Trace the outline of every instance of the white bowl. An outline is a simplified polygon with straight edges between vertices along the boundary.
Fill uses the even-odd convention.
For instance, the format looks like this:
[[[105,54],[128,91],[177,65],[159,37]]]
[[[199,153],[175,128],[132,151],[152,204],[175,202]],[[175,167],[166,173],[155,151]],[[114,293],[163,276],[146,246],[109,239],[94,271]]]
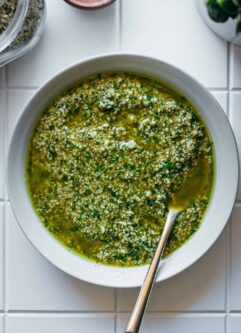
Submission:
[[[153,77],[170,85],[183,94],[194,104],[207,125],[213,139],[216,164],[216,174],[213,194],[207,211],[200,228],[185,245],[164,261],[157,277],[157,281],[162,281],[171,277],[182,271],[194,263],[206,252],[219,236],[229,218],[235,201],[238,183],[238,172],[239,168],[237,150],[234,136],[229,123],[222,109],[206,88],[181,70],[159,60],[143,56],[124,54],[115,54],[96,57],[85,60],[63,71],[45,84],[35,95],[25,108],[18,120],[10,144],[8,155],[7,186],[12,208],[21,228],[32,243],[44,257],[62,270],[79,279],[100,285],[115,287],[135,287],[141,285],[147,270],[147,266],[127,268],[105,266],[84,259],[67,249],[49,233],[36,214],[31,204],[25,181],[25,160],[27,145],[34,125],[51,100],[63,90],[79,81],[83,78],[92,74],[107,71],[129,71]]]

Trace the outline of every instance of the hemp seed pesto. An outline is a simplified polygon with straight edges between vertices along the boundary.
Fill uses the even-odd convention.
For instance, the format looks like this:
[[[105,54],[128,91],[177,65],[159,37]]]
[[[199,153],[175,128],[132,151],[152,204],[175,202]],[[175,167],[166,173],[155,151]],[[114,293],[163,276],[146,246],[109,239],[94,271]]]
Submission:
[[[29,145],[26,176],[33,205],[42,222],[56,238],[79,254],[103,264],[127,266],[142,265],[150,262],[163,228],[170,203],[174,194],[193,172],[196,178],[201,177],[205,179],[194,201],[179,215],[165,250],[166,257],[178,248],[198,229],[208,204],[212,187],[214,165],[212,144],[204,124],[191,104],[184,98],[156,81],[126,73],[107,73],[88,78],[78,85],[58,96],[42,115],[34,130]],[[197,190],[198,183],[190,188]]]

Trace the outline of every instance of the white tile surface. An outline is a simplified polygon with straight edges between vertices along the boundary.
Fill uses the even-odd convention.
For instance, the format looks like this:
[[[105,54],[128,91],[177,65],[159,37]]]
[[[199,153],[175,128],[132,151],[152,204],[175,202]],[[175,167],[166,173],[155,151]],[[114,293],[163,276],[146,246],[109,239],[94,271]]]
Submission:
[[[64,68],[87,56],[118,50],[143,53],[165,60],[185,70],[207,86],[212,88],[212,92],[226,113],[230,116],[238,142],[241,158],[241,90],[233,92],[230,97],[230,107],[228,111],[227,75],[230,71],[229,83],[232,89],[237,90],[241,88],[241,48],[231,46],[230,62],[231,66],[228,72],[227,44],[210,31],[198,16],[193,0],[150,0],[122,0],[121,13],[119,13],[120,0],[113,6],[100,11],[93,12],[79,11],[69,6],[62,0],[47,0],[48,16],[44,37],[35,50],[0,71],[0,311],[3,311],[3,250],[3,222],[7,228],[6,251],[6,302],[4,311],[11,311],[6,317],[6,331],[3,332],[3,314],[0,313],[0,333],[70,333],[84,332],[97,333],[123,333],[128,314],[118,314],[117,327],[115,331],[115,311],[130,311],[137,295],[137,290],[118,290],[115,297],[115,291],[83,283],[63,273],[46,261],[30,244],[18,227],[4,195],[1,174],[3,170],[3,148],[7,143],[17,118],[24,106],[32,96],[35,88]],[[139,333],[241,333],[241,314],[229,315],[227,332],[225,329],[225,315],[228,310],[241,311],[241,262],[240,258],[241,204],[234,212],[231,233],[231,262],[227,262],[227,232],[223,235],[209,252],[197,263],[185,272],[168,281],[156,286],[151,301],[148,314]],[[230,265],[230,278],[228,292],[226,288],[226,270]],[[3,221],[3,209],[6,204],[6,217]],[[10,106],[5,113],[6,100]],[[26,312],[19,314],[14,311]],[[241,189],[238,198],[241,199]],[[226,310],[226,300],[229,306]],[[84,313],[71,313],[76,311]],[[219,314],[213,312],[223,311]]]
[[[239,152],[239,158],[241,162],[241,92],[233,92],[232,94],[231,92],[230,105],[230,118],[231,124],[233,128],[237,143]],[[238,194],[238,199],[241,199],[241,182],[240,180]]]
[[[156,285],[154,290],[148,307],[148,311],[205,311],[209,311],[213,310],[218,311],[225,310],[225,292],[226,270],[226,230],[220,238],[207,254],[203,257],[195,264],[184,272],[165,282],[165,281]],[[138,289],[121,289],[117,291],[117,307],[119,311],[129,311],[133,306],[137,296]]]
[[[232,216],[231,235],[231,262],[230,269],[231,267],[230,276],[230,291],[229,306],[229,310],[241,311],[241,290],[240,286],[241,278],[241,255],[240,257],[241,249],[240,235],[241,233],[241,206],[236,206]]]
[[[231,59],[230,57],[231,63],[231,71],[230,84],[231,88],[241,88],[241,47],[235,46],[231,46]]]
[[[114,333],[114,320],[113,316],[109,315],[61,315],[13,315],[7,316],[6,321],[6,333],[51,333],[55,332],[62,333],[80,333],[84,332],[95,333]]]
[[[83,11],[72,8],[63,1],[57,0],[48,0],[47,5],[48,13],[45,33],[42,40],[32,52],[11,64],[9,67],[9,85],[15,87],[38,86],[64,68],[80,60],[85,57],[99,53],[112,52],[117,50],[118,36],[118,3],[104,10],[98,11]]]
[[[0,199],[3,199],[4,197],[4,150],[4,138],[5,134],[4,132],[6,120],[7,110],[7,93],[4,89],[0,89]]]
[[[229,315],[227,320],[228,322],[228,333],[240,333],[241,329],[241,317],[240,313],[239,315],[234,314],[236,315]]]
[[[3,292],[4,294],[3,276],[4,272],[3,263],[3,248],[4,230],[4,205],[1,201],[0,206],[0,311],[4,309],[4,297]],[[1,333],[1,328],[0,330]],[[0,326],[1,327],[1,323]]]
[[[212,91],[213,96],[215,97],[226,114],[228,113],[228,94],[227,92],[219,91],[216,92]]]
[[[56,268],[40,255],[32,246],[19,228],[9,205],[7,205],[6,213],[7,241],[7,306],[8,310],[15,310],[70,311],[114,311],[114,290],[95,286],[82,282],[69,276]]]
[[[8,123],[7,130],[7,142],[10,138],[12,133],[12,131],[16,123],[17,119],[21,113],[21,112],[25,106],[34,94],[36,90],[29,89],[25,90],[21,89],[9,89],[8,94],[8,115],[7,119]]]
[[[197,315],[187,315],[175,314],[171,315],[165,314],[159,314],[157,315],[149,315],[145,317],[142,325],[140,329],[140,333],[159,333],[163,332],[168,333],[207,333],[225,333],[225,320],[224,315],[205,315],[201,314]],[[117,321],[117,333],[123,333],[126,326],[128,320],[128,316],[124,315],[119,315]]]
[[[177,0],[162,1],[158,0],[152,0],[150,6],[150,1],[144,0],[122,0],[122,50],[147,54],[154,56],[178,66],[194,76],[204,84],[209,87],[227,87],[227,47],[226,43],[214,34],[210,32],[209,28],[203,23],[195,7],[195,1],[191,0],[187,0],[183,1]]]

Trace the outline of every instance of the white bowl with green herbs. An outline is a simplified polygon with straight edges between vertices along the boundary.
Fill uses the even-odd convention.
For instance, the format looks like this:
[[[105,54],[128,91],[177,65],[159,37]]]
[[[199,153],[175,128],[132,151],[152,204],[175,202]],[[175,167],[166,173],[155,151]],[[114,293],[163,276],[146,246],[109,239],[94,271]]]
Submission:
[[[174,194],[193,172],[197,177],[197,184],[190,183],[190,192],[200,186],[198,195],[191,205],[180,214],[166,249],[165,258],[156,280],[163,281],[186,269],[200,258],[211,246],[221,233],[229,218],[235,201],[238,183],[238,158],[235,140],[229,123],[222,109],[206,88],[181,70],[159,60],[137,55],[117,54],[95,57],[81,62],[63,71],[48,82],[38,91],[23,111],[14,130],[8,153],[7,186],[12,207],[20,226],[33,245],[52,263],[67,273],[77,278],[92,283],[112,287],[135,287],[141,285],[165,221],[168,208]]]

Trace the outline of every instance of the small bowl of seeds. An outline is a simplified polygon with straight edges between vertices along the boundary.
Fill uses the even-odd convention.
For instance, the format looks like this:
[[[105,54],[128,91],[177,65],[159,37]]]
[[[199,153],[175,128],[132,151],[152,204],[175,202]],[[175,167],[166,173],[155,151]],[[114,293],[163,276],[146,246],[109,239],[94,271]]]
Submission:
[[[45,0],[0,0],[0,67],[16,59],[31,50],[39,41],[44,29],[46,14],[46,5]]]

